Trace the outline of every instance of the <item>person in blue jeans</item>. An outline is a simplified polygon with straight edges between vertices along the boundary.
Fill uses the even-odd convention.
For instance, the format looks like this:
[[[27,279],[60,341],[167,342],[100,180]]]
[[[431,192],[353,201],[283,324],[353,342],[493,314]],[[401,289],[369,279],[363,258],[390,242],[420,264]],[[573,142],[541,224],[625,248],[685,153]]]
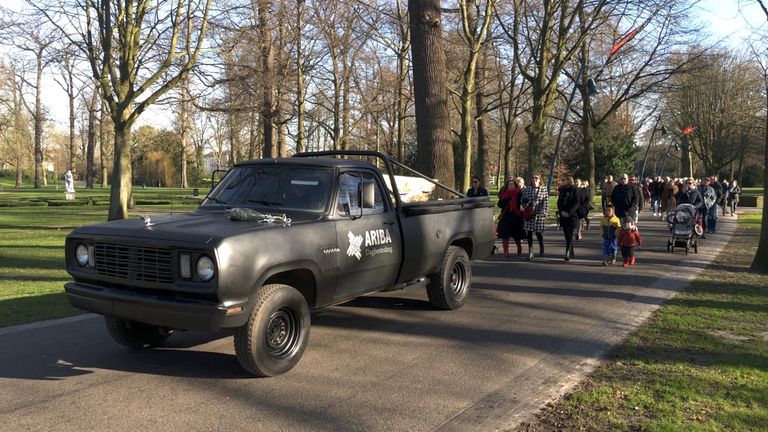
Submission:
[[[618,253],[617,234],[621,227],[621,223],[619,219],[614,213],[613,205],[607,204],[604,210],[604,216],[601,221],[601,228],[603,240],[603,258],[602,265],[614,264]]]

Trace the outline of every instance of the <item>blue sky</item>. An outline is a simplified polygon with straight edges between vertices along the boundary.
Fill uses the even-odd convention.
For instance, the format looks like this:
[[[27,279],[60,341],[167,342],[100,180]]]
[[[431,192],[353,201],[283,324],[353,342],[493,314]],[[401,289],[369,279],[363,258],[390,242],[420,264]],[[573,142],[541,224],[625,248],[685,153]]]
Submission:
[[[709,29],[715,39],[727,39],[728,44],[735,46],[751,35],[750,27],[765,26],[767,21],[764,13],[755,0],[702,0],[699,5],[701,9],[700,19],[709,23]]]

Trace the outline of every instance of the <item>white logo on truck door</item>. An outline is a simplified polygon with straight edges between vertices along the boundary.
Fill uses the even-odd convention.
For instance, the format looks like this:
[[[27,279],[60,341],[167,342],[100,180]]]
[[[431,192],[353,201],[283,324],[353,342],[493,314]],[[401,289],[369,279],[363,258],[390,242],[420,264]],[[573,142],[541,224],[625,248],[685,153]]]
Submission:
[[[363,254],[363,247],[365,247],[365,255],[373,257],[380,254],[387,253],[392,254],[392,246],[384,246],[392,243],[391,235],[388,229],[376,229],[372,230],[368,230],[362,235],[356,235],[350,231],[348,232],[349,246],[347,252],[348,257],[354,256],[361,261]]]
[[[347,250],[347,255],[351,257],[351,256],[355,256],[359,261],[362,257],[361,247],[363,242],[363,236],[355,235],[350,231],[348,232],[349,246]]]

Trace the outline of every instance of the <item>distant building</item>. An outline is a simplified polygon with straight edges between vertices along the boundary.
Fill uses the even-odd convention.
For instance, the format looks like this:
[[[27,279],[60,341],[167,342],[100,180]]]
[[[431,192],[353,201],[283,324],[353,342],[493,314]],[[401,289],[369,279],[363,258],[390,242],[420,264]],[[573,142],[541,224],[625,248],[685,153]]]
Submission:
[[[204,169],[206,174],[209,174],[218,169],[229,169],[230,152],[226,150],[225,151],[219,152],[212,151],[204,155]]]

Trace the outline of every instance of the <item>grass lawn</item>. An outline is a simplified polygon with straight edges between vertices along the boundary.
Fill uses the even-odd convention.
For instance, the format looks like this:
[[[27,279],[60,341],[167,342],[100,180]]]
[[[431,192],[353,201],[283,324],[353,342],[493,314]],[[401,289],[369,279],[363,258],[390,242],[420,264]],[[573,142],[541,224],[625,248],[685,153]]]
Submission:
[[[73,228],[86,224],[105,221],[108,209],[107,205],[94,205],[84,197],[108,200],[109,189],[77,190],[78,205],[52,206],[49,202],[59,203],[63,198],[63,191],[56,191],[54,186],[36,190],[32,188],[13,189],[12,181],[8,187],[8,178],[0,194],[0,327],[78,314],[80,312],[70,306],[64,295],[63,286],[70,279],[64,268],[64,239]],[[167,213],[171,211],[182,211],[194,209],[198,198],[193,197],[190,189],[155,188],[133,190],[138,209],[130,211],[131,215]],[[200,189],[200,193],[203,197],[208,190]]]
[[[570,394],[551,404],[538,414],[537,423],[520,425],[516,431],[574,431],[578,430],[667,431],[764,431],[768,429],[768,275],[751,274],[747,271],[755,252],[759,237],[760,213],[741,215],[739,230],[717,260],[690,285],[656,312],[652,318],[609,355],[603,364]]]

